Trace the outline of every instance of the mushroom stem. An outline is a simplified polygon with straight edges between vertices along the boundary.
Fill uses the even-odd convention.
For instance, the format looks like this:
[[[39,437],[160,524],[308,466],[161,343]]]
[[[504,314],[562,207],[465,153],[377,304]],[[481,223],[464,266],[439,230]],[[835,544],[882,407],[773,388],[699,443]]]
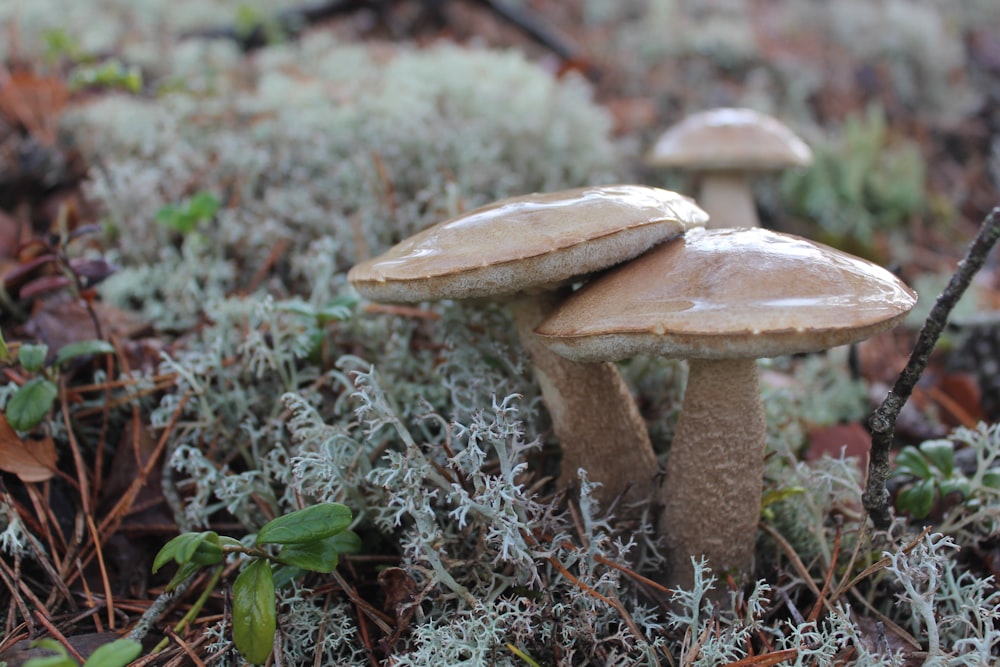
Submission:
[[[667,540],[667,585],[690,587],[693,581],[692,557],[705,557],[716,573],[731,569],[739,573],[748,573],[752,566],[762,493],[763,464],[766,430],[756,362],[752,359],[720,360],[690,359],[688,380],[680,416],[670,451],[663,493],[664,510],[660,520],[660,531]]]
[[[712,171],[703,173],[699,191],[698,202],[710,217],[707,228],[755,227],[760,226],[752,190],[744,172],[736,171]]]
[[[620,494],[624,503],[647,501],[657,470],[657,463],[647,429],[629,390],[615,365],[609,362],[581,363],[568,360],[549,349],[533,331],[564,295],[557,291],[521,296],[510,304],[521,342],[531,357],[540,387],[562,450],[561,472],[558,481],[559,489],[574,485],[579,468],[586,469],[589,481],[602,483],[594,494],[606,509]]]

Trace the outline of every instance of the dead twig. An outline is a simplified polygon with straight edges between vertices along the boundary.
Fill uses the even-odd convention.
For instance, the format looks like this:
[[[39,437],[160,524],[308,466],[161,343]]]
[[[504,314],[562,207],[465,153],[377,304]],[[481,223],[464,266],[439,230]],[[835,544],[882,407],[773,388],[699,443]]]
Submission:
[[[966,290],[973,277],[983,265],[996,242],[1000,239],[1000,207],[996,207],[986,218],[949,283],[932,308],[919,334],[908,362],[885,399],[868,420],[872,431],[872,441],[866,487],[862,498],[864,507],[875,526],[881,529],[888,528],[892,519],[889,505],[890,497],[885,485],[890,472],[889,454],[893,443],[896,420],[928,363],[929,357],[946,325],[950,313]]]

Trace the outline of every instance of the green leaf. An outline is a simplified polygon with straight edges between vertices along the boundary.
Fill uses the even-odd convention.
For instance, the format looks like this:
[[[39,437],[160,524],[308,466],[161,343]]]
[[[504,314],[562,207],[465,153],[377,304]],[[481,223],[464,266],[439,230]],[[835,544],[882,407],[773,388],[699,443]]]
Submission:
[[[20,387],[11,398],[7,404],[6,413],[7,420],[12,427],[19,431],[29,431],[43,421],[48,414],[58,394],[58,390],[55,384],[44,378],[33,378]]]
[[[202,567],[196,563],[189,562],[180,566],[177,572],[167,585],[165,587],[167,591],[171,591],[188,579],[196,574]]]
[[[124,667],[137,658],[142,653],[142,644],[132,639],[122,638],[101,646],[96,649],[84,663],[84,667]]]
[[[40,656],[31,658],[24,663],[24,667],[78,667],[78,663],[72,658],[68,654],[64,646],[59,642],[50,638],[44,638],[31,642],[30,647],[51,651],[56,655],[46,656]]]
[[[217,534],[214,541],[209,539],[199,542],[190,562],[203,566],[208,566],[218,564],[223,560],[225,553],[220,544]]]
[[[351,530],[345,530],[332,536],[316,541],[298,544],[287,544],[282,547],[277,557],[280,562],[306,570],[325,573],[334,571],[339,563],[339,555],[347,553],[358,553],[361,548],[361,538]]]
[[[299,544],[319,540],[335,534],[347,528],[352,520],[352,514],[347,506],[337,503],[324,503],[293,512],[270,521],[261,528],[256,539],[257,544],[275,543],[280,544]]]
[[[360,552],[362,547],[362,542],[360,537],[352,530],[344,530],[330,538],[338,550],[342,554],[356,554]]]
[[[182,534],[173,538],[165,544],[155,558],[151,572],[156,573],[163,565],[172,560],[183,566],[191,561],[198,565],[210,565],[220,562],[224,554],[221,545],[221,538],[213,530],[197,533],[191,532]]]
[[[270,565],[266,560],[256,559],[242,571],[233,584],[233,639],[240,652],[247,661],[254,664],[261,664],[267,661],[272,650],[276,628],[276,609],[274,580]]]
[[[201,191],[193,196],[188,202],[187,211],[188,215],[199,220],[206,220],[212,218],[217,212],[221,205],[220,200],[208,191]]]
[[[323,324],[333,321],[345,321],[349,320],[355,307],[360,300],[356,295],[350,294],[340,295],[331,300],[317,312],[318,323]]]
[[[11,357],[9,349],[3,336],[0,330],[0,362],[6,363],[11,361]]]
[[[212,218],[216,213],[221,205],[220,200],[210,193],[202,191],[196,194],[183,205],[168,204],[160,208],[154,217],[157,221],[170,227],[183,234],[188,234],[194,231],[200,222]]]
[[[102,340],[90,340],[86,341],[79,341],[65,345],[58,352],[56,358],[56,364],[61,364],[66,361],[77,357],[104,354],[112,354],[116,351],[111,344]]]
[[[952,478],[939,481],[939,489],[942,496],[946,496],[953,493],[957,493],[963,499],[969,496],[971,492],[971,486],[968,479],[961,477],[954,477]]]
[[[90,86],[100,86],[112,88],[119,88],[137,94],[142,90],[142,77],[141,72],[136,66],[127,66],[116,60],[112,60],[100,65],[82,65],[75,68],[70,74],[70,90],[77,90]]]
[[[178,564],[183,564],[192,561],[200,546],[207,541],[214,541],[215,545],[219,545],[218,535],[212,531],[206,531],[199,533],[189,533],[190,539],[182,542],[178,547],[175,559]]]
[[[766,490],[762,496],[761,507],[768,507],[774,504],[795,496],[803,494],[805,490],[803,487],[795,486],[797,487],[790,487]]]
[[[273,570],[274,581],[276,589],[280,589],[286,586],[296,579],[305,574],[306,570],[295,566],[280,564]]]
[[[982,481],[983,485],[992,488],[1000,488],[1000,470],[989,470],[983,474]]]
[[[241,541],[231,537],[227,536],[219,536],[219,542],[224,548],[227,547],[231,549],[240,549],[244,547]]]
[[[48,349],[47,345],[41,344],[22,344],[19,349],[18,358],[19,363],[24,369],[30,372],[36,372],[40,370],[44,364]]]
[[[920,444],[919,449],[926,459],[941,472],[943,477],[950,477],[954,469],[954,450],[951,442],[947,440],[930,440]]]
[[[892,474],[894,476],[907,475],[915,477],[922,480],[926,480],[932,478],[932,473],[927,460],[919,450],[912,446],[907,446],[900,451],[895,458],[895,469]]]
[[[335,536],[326,539],[300,544],[289,544],[282,547],[277,557],[280,562],[306,570],[325,573],[335,570],[339,562],[339,551],[332,541]]]
[[[896,507],[907,512],[915,518],[924,518],[929,514],[934,502],[935,494],[935,482],[932,478],[919,481],[912,486],[899,492],[896,499]]]
[[[184,533],[174,537],[166,543],[156,555],[151,571],[155,574],[162,566],[174,559],[180,544],[189,539],[192,533]]]

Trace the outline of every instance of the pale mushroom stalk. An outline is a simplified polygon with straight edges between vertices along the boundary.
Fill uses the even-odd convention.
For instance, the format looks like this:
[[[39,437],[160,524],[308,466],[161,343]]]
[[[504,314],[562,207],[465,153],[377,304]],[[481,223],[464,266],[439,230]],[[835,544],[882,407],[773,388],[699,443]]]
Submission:
[[[738,572],[751,572],[757,521],[761,500],[766,429],[756,361],[752,359],[689,359],[687,384],[681,412],[670,449],[663,498],[665,506],[660,521],[660,531],[667,541],[667,564],[673,580],[689,584],[693,577],[691,554],[705,556],[711,565],[728,567]]]
[[[602,486],[595,494],[605,503],[613,502],[620,492],[624,501],[639,501],[649,497],[657,462],[647,429],[628,387],[615,365],[609,362],[580,363],[572,361],[554,352],[539,340],[534,330],[565,295],[559,292],[544,292],[539,294],[521,296],[508,304],[516,323],[520,341],[531,357],[542,396],[552,420],[553,430],[563,449],[559,486],[564,487],[574,484],[581,468],[587,471],[590,481],[600,481]],[[640,471],[648,472],[645,479],[638,475]]]
[[[699,205],[710,215],[710,221],[707,226],[711,228],[742,227],[759,227],[760,225],[753,193],[746,173],[735,171],[714,171],[702,173],[698,199]]]

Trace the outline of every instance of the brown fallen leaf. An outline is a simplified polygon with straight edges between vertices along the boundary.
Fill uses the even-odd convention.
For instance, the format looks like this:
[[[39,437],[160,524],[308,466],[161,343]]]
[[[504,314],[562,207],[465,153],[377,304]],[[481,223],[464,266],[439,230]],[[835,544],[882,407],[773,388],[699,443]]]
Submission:
[[[808,447],[805,454],[806,460],[810,461],[819,460],[824,454],[833,458],[839,458],[842,453],[847,457],[856,457],[861,468],[866,466],[871,443],[871,435],[860,423],[856,422],[811,427],[808,432]]]
[[[23,440],[9,424],[4,415],[0,413],[0,469],[16,475],[25,483],[46,481],[55,475],[56,463],[56,448],[51,436],[40,439]]]
[[[98,337],[91,317],[83,302],[65,295],[57,295],[37,302],[28,320],[22,327],[27,335],[48,346],[50,353],[54,354],[64,346],[76,342],[91,340]],[[91,306],[101,325],[103,335],[107,337],[114,335],[124,338],[130,338],[148,329],[148,325],[129,313],[97,300]]]

